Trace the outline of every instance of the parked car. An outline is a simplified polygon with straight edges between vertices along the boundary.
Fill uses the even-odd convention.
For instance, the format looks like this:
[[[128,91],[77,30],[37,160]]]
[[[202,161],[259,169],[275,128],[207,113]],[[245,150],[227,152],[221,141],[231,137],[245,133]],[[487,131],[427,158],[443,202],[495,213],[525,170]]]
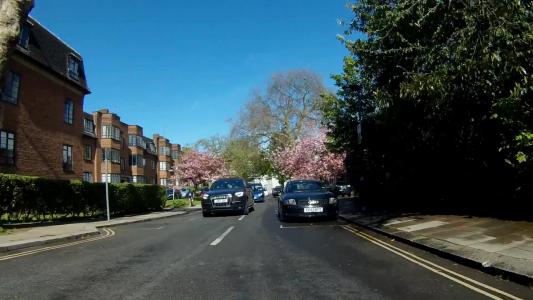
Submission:
[[[332,192],[328,191],[326,185],[319,181],[313,180],[290,180],[285,186],[282,196],[278,198],[278,217],[280,221],[286,221],[290,218],[298,217],[302,217],[306,218],[311,217],[327,217],[332,219],[336,219],[338,214],[338,208],[337,199]]]
[[[187,188],[181,188],[179,191],[180,198],[187,198],[189,194],[190,192],[191,194],[192,190]]]
[[[265,191],[263,187],[260,183],[251,183],[249,185],[252,190],[254,202],[264,202],[265,200]]]
[[[167,189],[167,199],[170,199],[168,200],[173,199],[178,197],[174,197],[177,195],[176,194],[174,189]]]
[[[209,191],[202,196],[202,213],[204,217],[206,217],[219,212],[235,212],[245,215],[249,213],[250,209],[253,209],[254,205],[253,195],[245,180],[241,178],[221,178],[214,181],[209,188]]]
[[[337,183],[338,194],[342,196],[351,196],[353,190],[350,184],[344,183]]]
[[[272,196],[275,197],[279,197],[281,192],[283,188],[281,186],[277,186],[272,189]]]

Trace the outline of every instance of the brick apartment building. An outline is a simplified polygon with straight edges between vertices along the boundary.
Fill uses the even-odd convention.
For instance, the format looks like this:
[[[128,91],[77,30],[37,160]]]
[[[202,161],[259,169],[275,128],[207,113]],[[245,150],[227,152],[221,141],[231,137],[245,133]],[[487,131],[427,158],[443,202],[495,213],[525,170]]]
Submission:
[[[167,148],[170,142],[159,135],[155,135],[156,141],[143,135],[143,127],[136,125],[128,125],[121,121],[119,116],[106,109],[102,109],[91,114],[85,113],[84,124],[84,159],[83,180],[87,181],[102,182],[108,180],[112,183],[126,182],[167,185],[170,177],[169,173],[172,167],[171,160],[167,158],[171,152]],[[177,145],[173,148],[181,150],[181,146]],[[180,152],[176,152],[176,156],[182,155]]]
[[[170,184],[177,187],[181,184],[179,182],[174,175],[175,169],[175,168],[179,163],[181,158],[182,152],[181,145],[179,144],[171,144],[171,156],[174,168],[172,168],[171,172],[171,176],[173,180]]]
[[[60,179],[78,179],[90,182],[128,182],[167,185],[171,183],[173,162],[180,157],[181,147],[177,144],[171,144],[169,140],[156,134],[153,139],[143,136],[143,127],[136,125],[129,125],[121,121],[119,116],[106,109],[91,113],[83,112],[84,96],[90,93],[86,82],[81,55],[29,16],[21,34],[19,42],[8,64],[8,69],[0,84],[0,173],[10,173]]]
[[[85,95],[90,93],[85,76],[82,58],[80,54],[32,18],[28,17],[22,28],[21,36],[15,50],[10,57],[7,70],[0,84],[0,172],[66,179],[81,179],[84,166],[82,155],[83,107]]]
[[[162,136],[158,134],[153,134],[153,140],[157,148],[159,165],[158,168],[158,183],[163,186],[168,186],[173,184],[172,180],[173,160],[171,154],[171,149],[172,145],[169,140]]]

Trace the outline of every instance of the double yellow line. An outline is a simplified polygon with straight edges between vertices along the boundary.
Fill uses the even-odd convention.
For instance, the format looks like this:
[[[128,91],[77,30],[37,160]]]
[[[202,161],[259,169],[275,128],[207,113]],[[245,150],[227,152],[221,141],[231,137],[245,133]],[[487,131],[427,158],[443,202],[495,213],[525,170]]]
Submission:
[[[58,245],[44,247],[32,250],[25,251],[12,254],[3,256],[0,256],[0,261],[3,261],[12,259],[25,256],[36,254],[42,252],[63,248],[99,240],[109,238],[115,235],[115,233],[113,230],[106,228],[103,229],[104,234],[96,237],[90,238]]]
[[[486,296],[492,299],[510,299],[519,300],[520,298],[490,286],[443,267],[392,245],[354,228],[350,226],[344,225],[341,227],[355,235],[402,257],[432,272],[449,279],[470,289]]]

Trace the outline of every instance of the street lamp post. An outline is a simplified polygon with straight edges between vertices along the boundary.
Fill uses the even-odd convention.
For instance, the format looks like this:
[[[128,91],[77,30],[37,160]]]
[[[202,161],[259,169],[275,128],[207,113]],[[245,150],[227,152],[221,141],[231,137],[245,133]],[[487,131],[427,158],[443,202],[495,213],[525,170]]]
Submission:
[[[109,157],[106,158],[108,158],[106,161],[106,179],[105,183],[106,201],[107,219],[107,221],[110,221],[110,216],[109,197],[109,183],[110,179],[109,166]]]

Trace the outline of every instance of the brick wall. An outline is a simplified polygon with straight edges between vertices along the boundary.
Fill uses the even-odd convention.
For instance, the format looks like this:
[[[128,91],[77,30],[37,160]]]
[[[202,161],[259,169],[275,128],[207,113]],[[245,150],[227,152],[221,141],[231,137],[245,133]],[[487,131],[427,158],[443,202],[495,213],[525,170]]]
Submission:
[[[53,75],[48,71],[29,62],[15,51],[9,63],[8,68],[20,75],[20,87],[17,104],[12,104],[0,101],[0,129],[13,131],[16,135],[15,150],[15,165],[0,165],[0,173],[13,173],[51,178],[72,179],[81,179],[84,166],[82,156],[83,104],[84,92],[64,80]],[[63,171],[62,152],[64,144],[73,145],[73,171]],[[64,118],[65,99],[72,99],[74,104],[73,125],[65,123]]]

